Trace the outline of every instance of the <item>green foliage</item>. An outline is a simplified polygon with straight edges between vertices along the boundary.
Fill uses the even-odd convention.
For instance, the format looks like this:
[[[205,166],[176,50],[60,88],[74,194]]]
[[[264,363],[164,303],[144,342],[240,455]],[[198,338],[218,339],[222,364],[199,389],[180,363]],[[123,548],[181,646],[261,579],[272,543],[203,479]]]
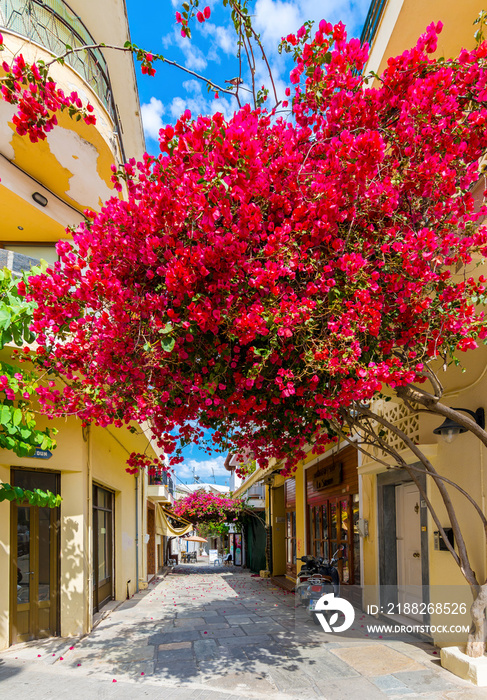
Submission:
[[[37,506],[54,508],[59,506],[62,500],[60,495],[55,495],[49,491],[43,491],[40,489],[34,489],[33,491],[13,486],[6,484],[0,484],[0,502],[6,500],[12,502],[22,503],[27,501],[30,505]]]
[[[20,457],[32,456],[36,448],[53,449],[56,445],[52,435],[56,433],[56,429],[39,430],[36,425],[35,415],[31,407],[31,397],[35,394],[39,381],[37,373],[12,364],[8,361],[0,360],[0,448],[11,450]],[[9,269],[0,270],[0,350],[11,344],[20,346],[34,342],[35,337],[30,328],[35,303],[25,300],[29,274],[38,274],[47,269],[45,264],[41,267],[32,268],[31,273],[23,273],[21,278],[15,277]],[[37,489],[30,491],[0,483],[0,502],[5,500],[21,502],[26,501],[33,505],[56,507],[60,502],[60,497]],[[26,360],[29,355],[29,349],[25,346],[22,356]]]

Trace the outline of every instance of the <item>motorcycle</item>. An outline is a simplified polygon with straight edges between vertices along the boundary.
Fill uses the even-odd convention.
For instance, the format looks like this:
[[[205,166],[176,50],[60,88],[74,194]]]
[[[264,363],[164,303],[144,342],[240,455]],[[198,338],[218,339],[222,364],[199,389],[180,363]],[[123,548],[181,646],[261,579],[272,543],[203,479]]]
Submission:
[[[316,625],[320,624],[316,613],[314,612],[318,601],[324,594],[332,593],[338,598],[340,594],[340,583],[338,570],[336,565],[344,548],[343,544],[333,555],[329,562],[322,561],[321,565],[317,566],[317,572],[310,577],[307,582],[308,586],[306,595],[308,604],[308,613]]]
[[[297,576],[297,582],[295,588],[295,593],[297,597],[298,604],[306,605],[309,599],[308,590],[310,578],[317,573],[318,569],[323,563],[323,559],[321,557],[317,557],[306,555],[299,558],[304,564]]]

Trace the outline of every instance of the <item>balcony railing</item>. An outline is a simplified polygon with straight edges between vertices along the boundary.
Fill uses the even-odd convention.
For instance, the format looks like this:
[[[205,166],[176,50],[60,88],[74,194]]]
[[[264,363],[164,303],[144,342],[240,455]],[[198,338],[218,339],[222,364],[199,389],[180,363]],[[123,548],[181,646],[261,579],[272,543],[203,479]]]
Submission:
[[[0,27],[22,36],[44,47],[57,56],[65,54],[67,45],[74,49],[95,44],[96,42],[81,20],[63,0],[0,0]],[[88,49],[66,56],[65,61],[79,74],[98,96],[107,109],[115,123],[117,123],[116,113],[105,59],[99,49]]]
[[[248,490],[246,494],[249,499],[261,499],[265,498],[265,488],[263,484],[253,484]]]
[[[367,43],[371,45],[373,41],[377,28],[388,0],[372,0],[369,9],[360,38],[362,44]]]
[[[174,497],[174,483],[172,478],[165,473],[164,473],[154,475],[150,474],[148,480],[149,485],[160,485],[167,486],[169,493]]]

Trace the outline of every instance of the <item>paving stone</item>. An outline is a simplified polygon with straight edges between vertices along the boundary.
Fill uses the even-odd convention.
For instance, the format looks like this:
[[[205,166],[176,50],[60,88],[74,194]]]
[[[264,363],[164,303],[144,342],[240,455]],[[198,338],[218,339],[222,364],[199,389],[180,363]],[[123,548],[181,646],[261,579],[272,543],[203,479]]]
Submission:
[[[319,691],[323,693],[322,697],[332,700],[353,700],[357,699],[364,700],[378,700],[389,697],[369,680],[362,677],[346,679],[341,679],[323,680],[318,677],[314,677],[315,684]]]
[[[219,657],[218,648],[217,643],[213,640],[198,640],[193,643],[193,647],[196,658],[198,660],[210,659]]]
[[[271,697],[276,694],[278,689],[270,679],[258,676],[250,672],[235,673],[227,672],[222,672],[221,675],[212,675],[208,682],[211,683],[212,687],[231,690],[233,692],[244,692],[246,691],[254,693],[264,694]]]
[[[208,615],[206,613],[202,615],[205,622],[214,626],[219,625],[225,628],[229,627],[227,620],[225,616],[221,616],[216,614],[212,616]]]
[[[330,651],[351,666],[364,676],[374,676],[385,675],[402,671],[408,671],[425,670],[424,666],[396,651],[387,647],[383,644],[376,644],[372,647],[367,645],[350,647],[339,647]],[[371,648],[374,650],[371,654]]]
[[[238,637],[247,636],[243,630],[239,627],[230,627],[226,629],[217,629],[211,630],[210,628],[207,632],[207,635],[205,635],[203,630],[200,630],[200,637],[206,637],[219,640],[220,639],[224,639],[230,637]]]
[[[223,638],[219,639],[220,644],[225,645],[241,645],[245,646],[260,645],[265,647],[271,639],[268,635],[246,635],[242,636],[239,636]]]
[[[397,696],[417,694],[412,689],[407,687],[407,686],[392,675],[384,675],[379,677],[370,679],[374,685],[380,689],[384,694]]]
[[[157,662],[163,661],[168,663],[172,661],[177,663],[182,662],[186,660],[193,660],[193,650],[191,646],[180,649],[176,649],[170,650],[164,648],[164,645],[161,645],[163,648],[157,652]]]
[[[253,620],[249,616],[241,615],[226,615],[225,618],[227,622],[231,625],[250,624],[255,624]]]
[[[165,651],[191,648],[192,646],[191,642],[172,642],[174,643],[158,644],[158,651]]]
[[[201,624],[205,624],[205,620],[201,617],[184,617],[180,619],[178,617],[174,622],[174,626],[177,628],[185,627],[186,628],[195,628],[195,626]]]
[[[155,664],[154,671],[155,674],[162,674],[167,678],[172,680],[177,679],[177,681],[184,680],[188,680],[192,677],[197,677],[199,674],[199,670],[196,665],[196,662],[188,660],[183,662],[172,662],[167,663],[159,659]]]
[[[437,673],[434,673],[428,670],[422,671],[410,671],[394,673],[394,677],[399,680],[408,687],[415,691],[424,693],[434,691],[440,691],[455,690],[456,686]]]
[[[164,633],[158,633],[149,638],[148,644],[153,645],[172,643],[175,642],[192,641],[200,638],[200,633],[196,630],[180,630]]]

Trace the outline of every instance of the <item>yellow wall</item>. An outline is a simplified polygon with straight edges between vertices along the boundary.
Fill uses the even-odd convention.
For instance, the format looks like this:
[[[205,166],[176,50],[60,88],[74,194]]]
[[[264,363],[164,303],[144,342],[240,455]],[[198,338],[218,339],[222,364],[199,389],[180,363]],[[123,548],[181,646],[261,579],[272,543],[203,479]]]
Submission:
[[[130,594],[134,593],[136,585],[135,558],[135,478],[124,470],[127,457],[132,450],[143,450],[148,442],[143,435],[133,436],[125,429],[93,427],[82,432],[79,422],[72,418],[65,421],[58,419],[51,423],[60,430],[56,438],[58,445],[49,460],[21,459],[6,450],[0,451],[0,481],[10,482],[10,466],[60,471],[61,476],[60,539],[60,588],[61,636],[71,636],[86,633],[91,629],[92,609],[92,482],[112,490],[115,494],[114,558],[115,562],[115,599],[125,600],[128,580]],[[9,645],[9,581],[10,503],[2,502],[0,509],[0,649]],[[143,512],[146,507],[143,489],[139,494],[139,577],[144,578],[143,541]],[[39,426],[47,420],[40,418]]]

